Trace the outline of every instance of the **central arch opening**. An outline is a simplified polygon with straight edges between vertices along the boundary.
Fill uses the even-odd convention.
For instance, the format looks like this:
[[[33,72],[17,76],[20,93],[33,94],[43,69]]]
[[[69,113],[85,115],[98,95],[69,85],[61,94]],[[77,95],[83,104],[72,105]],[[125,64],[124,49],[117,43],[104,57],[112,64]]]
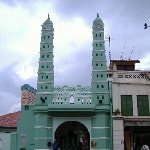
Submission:
[[[58,127],[55,132],[55,138],[58,143],[61,150],[90,150],[90,135],[88,129],[87,130],[86,126],[79,122],[75,121],[68,121],[63,123],[59,126]]]

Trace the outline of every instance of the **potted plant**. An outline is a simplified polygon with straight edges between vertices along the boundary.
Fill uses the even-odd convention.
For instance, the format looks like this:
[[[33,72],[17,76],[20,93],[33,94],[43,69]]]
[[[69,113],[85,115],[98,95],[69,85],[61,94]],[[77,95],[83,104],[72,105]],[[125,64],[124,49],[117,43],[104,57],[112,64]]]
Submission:
[[[116,110],[112,113],[115,115],[120,115],[121,113],[118,107],[117,109],[114,109]]]

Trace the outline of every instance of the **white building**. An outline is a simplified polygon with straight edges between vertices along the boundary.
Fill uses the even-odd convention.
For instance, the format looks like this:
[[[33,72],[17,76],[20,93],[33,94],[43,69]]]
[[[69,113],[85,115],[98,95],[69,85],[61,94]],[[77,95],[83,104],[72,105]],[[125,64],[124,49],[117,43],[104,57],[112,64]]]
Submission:
[[[109,74],[112,81],[112,85],[113,105],[113,140],[114,150],[135,150],[140,150],[141,146],[144,144],[146,144],[150,146],[150,71],[143,71],[135,70],[135,64],[137,63],[141,63],[137,60],[111,60],[110,65],[110,70]]]

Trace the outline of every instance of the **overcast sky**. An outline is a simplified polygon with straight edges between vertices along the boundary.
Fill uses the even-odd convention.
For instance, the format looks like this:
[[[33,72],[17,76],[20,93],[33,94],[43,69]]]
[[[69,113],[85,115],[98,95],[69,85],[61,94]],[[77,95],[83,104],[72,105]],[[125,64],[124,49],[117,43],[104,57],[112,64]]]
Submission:
[[[123,52],[123,59],[138,59],[142,62],[137,67],[137,69],[146,70],[150,70],[150,28],[144,31],[144,23],[146,22],[150,25],[150,0],[93,0],[35,0],[37,1],[29,0],[0,0],[0,114],[3,114],[16,111],[20,109],[20,102],[21,92],[20,87],[26,83],[36,88],[38,64],[40,45],[41,25],[47,18],[48,13],[50,14],[50,18],[53,23],[55,32],[54,35],[54,53],[55,85],[78,85],[76,84],[90,85],[91,79],[92,32],[92,23],[95,18],[97,13],[99,13],[101,18],[104,22],[105,26],[105,36],[111,36],[111,55],[112,59],[119,59]],[[107,60],[109,63],[108,54],[109,49],[108,45],[108,41],[105,42]],[[130,57],[132,49],[134,51]]]

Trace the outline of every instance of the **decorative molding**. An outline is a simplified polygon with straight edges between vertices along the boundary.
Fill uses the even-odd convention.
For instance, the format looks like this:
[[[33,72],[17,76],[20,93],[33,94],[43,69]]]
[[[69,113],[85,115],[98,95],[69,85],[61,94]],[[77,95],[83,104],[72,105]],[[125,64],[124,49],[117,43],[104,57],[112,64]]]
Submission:
[[[37,82],[37,84],[44,84],[49,83],[53,83],[53,80],[49,81],[47,81],[43,82],[45,81],[41,82]]]
[[[51,71],[39,71],[37,72],[38,74],[43,73],[49,73],[53,74],[55,72]]]
[[[91,138],[91,140],[97,139],[102,140],[109,140],[111,138],[105,137],[94,137],[96,138]]]
[[[42,116],[38,115],[34,116],[37,117],[41,117],[44,118],[42,117],[50,118],[54,118],[51,116],[46,116],[40,115]]]
[[[53,129],[53,127],[41,126],[35,126],[33,127],[38,129],[39,128],[52,129]]]
[[[53,61],[40,61],[37,63],[41,64],[39,63],[43,64],[41,63],[48,63],[46,62],[50,63],[53,63]]]
[[[91,128],[98,129],[102,129],[111,128],[109,127],[92,127]]]
[[[52,95],[54,93],[52,92],[38,92],[35,94],[40,95],[40,94],[47,95]]]
[[[34,140],[49,140],[53,138],[44,137],[41,137],[39,138],[34,138]]]

